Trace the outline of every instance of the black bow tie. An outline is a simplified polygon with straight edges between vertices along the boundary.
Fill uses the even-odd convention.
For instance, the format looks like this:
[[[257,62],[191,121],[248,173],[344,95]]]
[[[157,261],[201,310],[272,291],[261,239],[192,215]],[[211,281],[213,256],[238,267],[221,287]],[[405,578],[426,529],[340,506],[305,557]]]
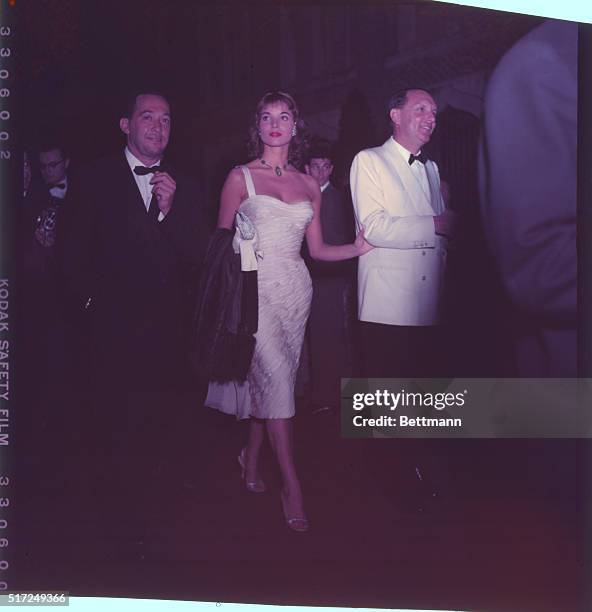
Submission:
[[[411,154],[408,161],[409,165],[412,165],[414,161],[418,161],[424,164],[426,163],[428,159],[425,153],[421,152],[419,155],[415,155]]]
[[[133,170],[133,171],[136,175],[143,176],[160,171],[160,167],[161,166],[157,165],[152,167],[140,166],[135,166]]]
[[[64,183],[61,183],[53,185],[49,188],[52,189],[56,188],[59,189],[64,189],[66,188],[66,184]]]

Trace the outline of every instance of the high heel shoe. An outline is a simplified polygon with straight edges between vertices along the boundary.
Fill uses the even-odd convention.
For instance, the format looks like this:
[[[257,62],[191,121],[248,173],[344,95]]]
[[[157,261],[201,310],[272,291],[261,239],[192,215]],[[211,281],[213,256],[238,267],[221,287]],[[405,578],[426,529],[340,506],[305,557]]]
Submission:
[[[289,517],[286,510],[286,506],[285,495],[283,491],[281,493],[281,502],[285,520],[288,527],[292,530],[298,532],[307,532],[309,529],[309,521],[305,518]]]
[[[245,458],[246,452],[246,448],[243,448],[240,453],[238,457],[238,462],[241,468],[241,476],[245,484],[247,490],[252,493],[262,493],[266,491],[266,486],[262,479],[258,478],[254,481],[246,482],[246,462]]]

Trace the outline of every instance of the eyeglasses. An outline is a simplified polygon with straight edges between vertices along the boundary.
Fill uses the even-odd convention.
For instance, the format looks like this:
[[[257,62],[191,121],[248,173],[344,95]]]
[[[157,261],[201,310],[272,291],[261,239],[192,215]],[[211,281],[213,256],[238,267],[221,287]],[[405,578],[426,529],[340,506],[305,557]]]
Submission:
[[[50,169],[54,169],[61,164],[66,160],[62,160],[50,162],[46,163],[47,164],[40,163],[40,166],[41,170]]]

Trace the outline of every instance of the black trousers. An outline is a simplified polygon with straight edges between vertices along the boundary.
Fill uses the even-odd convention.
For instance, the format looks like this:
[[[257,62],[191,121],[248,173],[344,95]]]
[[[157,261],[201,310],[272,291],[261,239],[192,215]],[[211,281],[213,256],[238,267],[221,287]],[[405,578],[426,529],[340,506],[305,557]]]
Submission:
[[[322,277],[313,279],[313,295],[308,325],[308,338],[311,356],[312,404],[318,406],[338,406],[340,395],[340,378],[352,375],[351,361],[352,349],[347,327],[348,308],[347,299],[347,279],[340,277]]]
[[[429,378],[445,376],[446,369],[446,362],[442,348],[442,332],[438,326],[399,326],[368,322],[360,322],[360,336],[363,354],[363,373],[366,378]]]
[[[367,378],[430,378],[445,377],[447,368],[442,345],[442,332],[438,326],[398,326],[367,322],[360,322],[360,340],[362,348],[363,375]],[[419,486],[428,493],[434,490],[439,492],[447,488],[448,472],[446,452],[455,442],[451,440],[403,439],[367,439],[366,469],[377,478],[378,484],[389,496],[403,500],[408,497],[416,498]]]

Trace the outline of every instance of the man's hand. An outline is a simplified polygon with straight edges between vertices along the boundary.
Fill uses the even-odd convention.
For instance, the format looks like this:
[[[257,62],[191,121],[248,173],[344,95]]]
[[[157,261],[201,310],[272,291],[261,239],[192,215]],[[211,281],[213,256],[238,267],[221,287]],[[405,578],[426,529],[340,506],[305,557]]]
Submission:
[[[456,233],[457,225],[457,218],[455,213],[448,209],[441,214],[433,217],[434,221],[435,233],[452,239]]]
[[[152,193],[156,196],[158,207],[165,217],[172,207],[176,187],[176,183],[167,172],[156,172],[150,181],[153,186]]]

